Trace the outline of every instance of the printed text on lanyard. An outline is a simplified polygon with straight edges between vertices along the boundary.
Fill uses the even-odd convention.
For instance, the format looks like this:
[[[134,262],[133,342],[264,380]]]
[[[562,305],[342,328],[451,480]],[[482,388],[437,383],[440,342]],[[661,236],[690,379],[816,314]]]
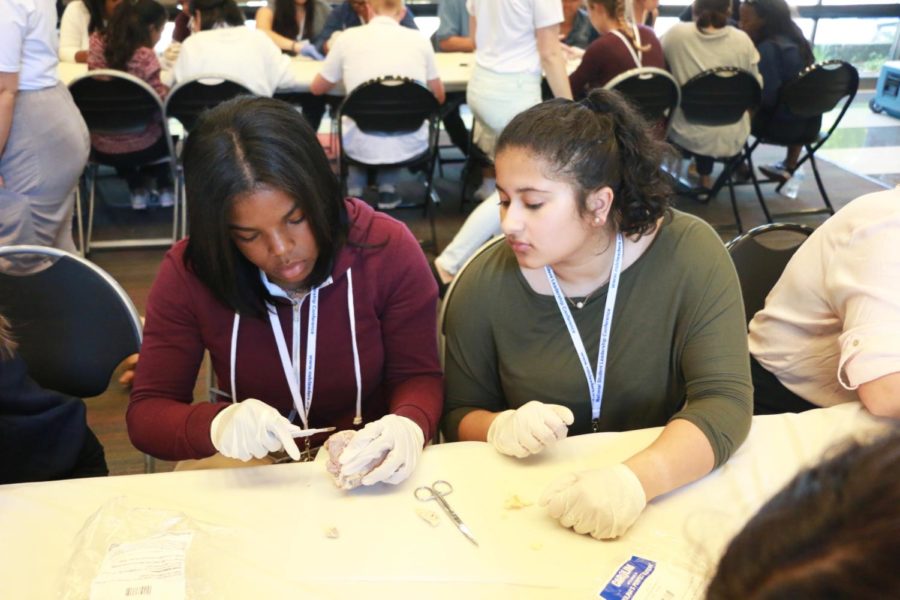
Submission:
[[[588,384],[592,410],[592,428],[595,432],[599,430],[599,422],[604,388],[609,340],[624,251],[624,239],[622,233],[617,233],[616,242],[603,317],[595,376],[592,372],[587,353],[576,324],[554,272],[550,266],[545,266],[545,271],[558,307],[565,323],[580,361]]]

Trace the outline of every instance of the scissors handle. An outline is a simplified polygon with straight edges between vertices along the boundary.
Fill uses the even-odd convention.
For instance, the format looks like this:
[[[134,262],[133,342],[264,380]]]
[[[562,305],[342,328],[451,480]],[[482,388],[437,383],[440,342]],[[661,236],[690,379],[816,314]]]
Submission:
[[[431,486],[421,486],[415,489],[414,494],[417,499],[423,501],[437,500],[446,495],[452,493],[453,489],[451,483],[441,480],[439,480],[434,482]]]
[[[453,492],[453,487],[449,482],[442,480],[437,480],[430,486],[422,486],[415,489],[414,494],[419,501],[426,501],[435,500],[464,536],[477,546],[478,544],[471,532],[443,497]]]

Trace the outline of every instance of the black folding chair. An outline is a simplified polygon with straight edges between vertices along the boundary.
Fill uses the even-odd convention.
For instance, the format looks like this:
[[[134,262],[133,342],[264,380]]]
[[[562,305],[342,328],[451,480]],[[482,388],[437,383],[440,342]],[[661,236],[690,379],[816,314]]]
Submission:
[[[212,74],[199,76],[179,83],[171,89],[164,106],[166,119],[175,119],[183,126],[185,139],[192,130],[203,112],[237,96],[253,94],[246,86],[223,75]],[[183,172],[181,168],[179,151],[178,175],[177,184],[180,196],[184,200],[185,196]],[[186,201],[181,202],[181,236],[186,235],[187,220]]]
[[[672,118],[681,100],[681,92],[676,80],[665,70],[653,67],[641,67],[625,71],[609,81],[603,88],[617,90],[651,123],[660,123],[662,138],[666,135]]]
[[[741,120],[747,112],[755,109],[761,101],[761,87],[755,76],[742,69],[724,66],[711,69],[701,72],[686,82],[681,89],[681,100],[680,109],[689,123],[710,127],[731,125]],[[742,224],[736,202],[732,177],[734,171],[744,158],[743,146],[746,140],[741,140],[741,150],[733,156],[721,157],[711,157],[717,162],[723,163],[723,168],[706,197],[691,193],[696,199],[706,202],[715,197],[724,185],[728,185],[736,226],[739,232],[743,231]]]
[[[406,134],[418,131],[424,122],[428,125],[428,146],[421,154],[400,162],[390,162],[389,156],[384,163],[372,164],[353,159],[346,152],[342,141],[340,145],[339,164],[342,185],[345,195],[347,190],[346,182],[348,166],[401,168],[408,167],[422,167],[426,178],[424,203],[418,204],[400,204],[399,209],[422,208],[429,219],[431,232],[431,244],[436,251],[437,238],[435,229],[433,175],[438,148],[439,102],[427,87],[408,78],[389,76],[367,81],[353,90],[340,105],[338,117],[338,139],[343,140],[343,117],[350,117],[363,132],[370,133]]]
[[[142,324],[136,309],[124,289],[106,272],[91,262],[62,250],[40,246],[0,246],[0,311],[10,319],[20,355],[27,365],[30,376],[41,386],[72,396],[87,398],[101,395],[107,388],[113,371],[126,357],[139,352],[142,340]],[[145,468],[149,473],[153,468],[153,459],[145,454]]]
[[[814,230],[806,225],[777,223],[758,226],[737,237],[726,245],[736,269],[739,279],[748,323],[756,313],[764,307],[766,297],[781,275],[787,264],[796,251]]]
[[[223,75],[203,75],[179,83],[170,90],[165,102],[165,114],[167,118],[174,118],[180,122],[186,133],[192,131],[200,116],[203,112],[237,96],[253,94],[246,86]]]
[[[755,138],[752,144],[747,145],[745,152],[756,194],[769,222],[776,218],[806,214],[834,214],[834,209],[828,197],[815,160],[815,152],[826,143],[841,121],[855,97],[859,84],[858,70],[849,63],[839,60],[830,60],[809,66],[794,79],[783,86],[780,92],[776,106],[766,113],[774,116],[769,121],[755,119],[752,133]],[[825,205],[822,209],[810,209],[770,215],[759,187],[760,183],[778,182],[776,192],[787,182],[779,179],[766,179],[759,181],[753,168],[752,153],[761,144],[766,144],[783,146],[802,145],[806,151],[794,168],[787,170],[791,176],[809,159],[817,185]],[[826,132],[821,131],[822,116],[840,105],[840,111]],[[776,116],[785,113],[797,118],[788,126]]]
[[[68,87],[91,133],[106,134],[122,134],[142,132],[153,123],[159,124],[165,143],[165,151],[158,156],[135,164],[134,154],[115,155],[115,163],[99,158],[93,145],[86,172],[90,179],[87,236],[81,230],[81,250],[86,255],[92,248],[112,248],[172,245],[178,238],[179,207],[182,200],[179,193],[175,194],[172,222],[172,236],[165,238],[105,240],[92,243],[97,172],[101,165],[115,166],[122,165],[142,166],[164,162],[168,164],[173,182],[177,181],[177,167],[174,146],[168,129],[162,102],[154,90],[145,81],[121,71],[106,69],[91,71],[72,80]],[[81,215],[80,189],[77,196],[76,209]]]

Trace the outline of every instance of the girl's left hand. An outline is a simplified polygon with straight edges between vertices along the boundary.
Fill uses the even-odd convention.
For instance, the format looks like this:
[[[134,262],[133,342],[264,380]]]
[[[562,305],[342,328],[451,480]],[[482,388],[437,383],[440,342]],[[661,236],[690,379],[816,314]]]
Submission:
[[[623,535],[638,518],[646,505],[646,495],[638,477],[624,463],[592,470],[569,474],[559,478],[546,488],[539,501],[540,506],[546,506],[550,515],[566,527],[571,527],[579,534],[588,534],[597,539],[612,539]]]
[[[383,455],[384,460],[377,464],[361,478],[361,483],[368,486],[380,482],[398,484],[411,475],[423,450],[424,435],[420,427],[413,421],[405,417],[389,414],[376,421],[370,423],[356,433],[340,455],[341,475],[346,477],[362,471]]]

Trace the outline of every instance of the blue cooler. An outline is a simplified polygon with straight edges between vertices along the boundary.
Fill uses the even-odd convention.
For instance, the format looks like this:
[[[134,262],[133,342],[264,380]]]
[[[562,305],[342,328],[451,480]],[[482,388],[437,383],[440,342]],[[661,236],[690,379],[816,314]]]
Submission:
[[[900,118],[900,61],[887,61],[881,69],[876,89],[876,95],[870,100],[869,105],[871,110],[876,113],[884,112],[896,118]]]

